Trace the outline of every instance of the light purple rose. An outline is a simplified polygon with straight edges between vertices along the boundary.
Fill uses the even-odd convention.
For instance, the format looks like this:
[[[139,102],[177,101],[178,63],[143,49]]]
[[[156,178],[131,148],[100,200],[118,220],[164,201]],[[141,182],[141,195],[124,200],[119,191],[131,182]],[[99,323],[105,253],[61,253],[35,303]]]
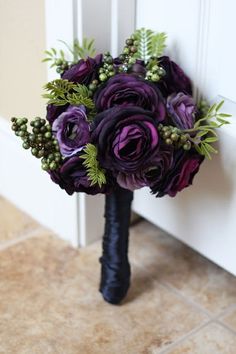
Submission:
[[[84,106],[70,106],[66,111],[59,115],[53,123],[52,128],[53,132],[58,140],[61,153],[64,156],[71,156],[82,150],[85,145],[90,142],[90,130],[86,115]]]
[[[175,126],[179,128],[180,129],[191,129],[194,125],[195,120],[195,116],[197,112],[197,108],[193,98],[192,96],[179,92],[180,93],[170,95],[167,99],[167,109],[170,116]]]

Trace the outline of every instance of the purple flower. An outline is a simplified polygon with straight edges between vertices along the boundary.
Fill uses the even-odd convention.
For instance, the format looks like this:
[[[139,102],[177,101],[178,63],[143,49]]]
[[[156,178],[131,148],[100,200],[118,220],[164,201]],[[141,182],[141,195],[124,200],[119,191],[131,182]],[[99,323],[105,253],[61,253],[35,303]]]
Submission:
[[[60,151],[63,156],[69,156],[73,155],[82,150],[85,145],[90,141],[90,133],[89,124],[87,121],[87,119],[84,106],[71,106],[64,112],[53,122],[52,129],[59,143]]]
[[[93,80],[98,78],[98,70],[102,63],[102,59],[103,57],[101,53],[94,58],[92,58],[88,57],[86,60],[82,59],[76,64],[75,64],[63,73],[62,78],[63,79],[67,79],[67,80],[81,84],[88,85]]]
[[[155,184],[151,187],[152,193],[156,194],[157,192],[157,197],[161,197],[167,194],[173,198],[178,192],[192,184],[194,177],[199,170],[201,164],[204,159],[204,157],[193,150],[186,152],[183,150],[177,150],[174,155],[174,159],[172,167],[167,172],[161,181]]]
[[[191,82],[190,80],[179,66],[174,62],[170,60],[168,56],[164,56],[159,58],[159,62],[160,64],[164,69],[166,73],[162,80],[158,83],[158,87],[159,87],[164,97],[166,97],[172,93],[181,91],[186,93],[192,95],[192,87]]]
[[[67,158],[63,161],[63,165],[58,170],[54,171],[50,171],[50,176],[53,182],[57,184],[63,189],[71,196],[74,192],[83,192],[94,195],[98,193],[105,193],[106,191],[105,186],[101,188],[98,185],[98,184],[91,186],[89,179],[87,175],[87,172],[83,164],[84,160],[85,159],[81,159],[79,155],[78,155]]]
[[[164,146],[160,146],[155,155],[154,155],[149,167],[132,174],[128,174],[119,172],[117,176],[117,183],[122,187],[126,189],[133,190],[141,188],[146,186],[151,187],[162,180],[165,175],[172,165],[173,161],[173,147],[162,144]]]
[[[114,172],[114,174],[121,172],[130,173],[138,171],[148,165],[158,147],[159,140],[159,136],[157,128],[157,123],[153,113],[137,107],[116,107],[102,112],[96,116],[93,124],[92,140],[98,148],[98,158],[102,166]]]
[[[49,104],[47,107],[47,113],[46,118],[49,122],[52,125],[55,119],[62,113],[66,110],[69,105],[58,106],[52,105],[54,104]]]
[[[96,107],[99,112],[111,108],[115,106],[137,106],[150,111],[154,113],[158,121],[163,121],[165,117],[166,113],[164,102],[162,97],[159,91],[156,86],[149,82],[135,75],[127,74],[118,74],[108,80],[95,94],[94,98]]]
[[[192,96],[187,95],[181,92],[177,93],[179,94],[174,94],[170,95],[167,99],[167,109],[170,116],[175,126],[179,128],[180,129],[189,129],[193,127],[194,125],[195,120],[195,116],[197,112],[197,108]]]
[[[144,78],[146,75],[146,71],[145,64],[143,60],[137,59],[136,61],[129,70],[130,73],[138,75]]]

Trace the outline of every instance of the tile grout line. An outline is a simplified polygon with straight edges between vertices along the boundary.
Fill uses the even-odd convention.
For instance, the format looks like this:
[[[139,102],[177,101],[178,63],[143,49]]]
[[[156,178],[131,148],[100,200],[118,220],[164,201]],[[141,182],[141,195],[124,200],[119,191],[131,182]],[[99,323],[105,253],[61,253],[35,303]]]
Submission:
[[[220,325],[227,330],[231,331],[230,332],[236,336],[236,331],[233,329],[228,325],[223,322],[222,323],[219,319],[215,319],[217,320],[214,320],[214,322]]]
[[[185,295],[183,294],[177,289],[167,282],[166,282],[159,280],[158,279],[148,275],[147,271],[144,268],[134,261],[133,263],[139,268],[141,268],[145,273],[150,278],[154,281],[160,284],[173,293],[179,298],[195,308],[197,310],[201,312],[207,316],[208,318],[212,320],[213,318],[212,314],[207,310],[205,309],[200,305]]]
[[[204,328],[208,326],[212,321],[210,318],[208,321],[196,327],[190,331],[186,334],[182,336],[172,343],[170,344],[165,348],[158,353],[161,354],[168,354],[170,350],[175,348],[176,346],[180,344],[193,335],[199,332]]]
[[[39,236],[39,232],[42,231],[42,233],[46,229],[41,226],[38,227],[25,233],[21,236],[5,242],[1,245],[0,246],[0,252],[5,250],[9,248],[27,240],[34,237]]]

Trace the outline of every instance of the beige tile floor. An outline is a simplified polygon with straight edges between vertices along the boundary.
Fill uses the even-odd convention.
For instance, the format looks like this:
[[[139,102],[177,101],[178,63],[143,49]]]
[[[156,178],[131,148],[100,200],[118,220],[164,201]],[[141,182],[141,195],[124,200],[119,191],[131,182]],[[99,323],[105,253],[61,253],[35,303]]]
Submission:
[[[97,354],[154,354],[159,353],[182,354],[236,354],[236,278],[210,262],[148,222],[142,221],[131,228],[130,257],[133,271],[131,288],[126,299],[121,306],[115,306],[105,303],[98,292],[99,270],[98,258],[101,251],[101,242],[97,242],[85,249],[75,250],[6,201],[0,198],[0,354]]]

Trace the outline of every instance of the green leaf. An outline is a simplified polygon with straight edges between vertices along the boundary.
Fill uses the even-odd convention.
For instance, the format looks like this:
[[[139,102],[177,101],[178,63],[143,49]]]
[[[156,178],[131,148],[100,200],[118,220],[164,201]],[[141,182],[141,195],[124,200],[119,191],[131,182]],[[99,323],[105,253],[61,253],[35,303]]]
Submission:
[[[209,137],[204,140],[204,141],[208,143],[210,142],[214,142],[218,141],[218,137]]]
[[[224,104],[224,100],[222,100],[216,107],[215,109],[217,113],[223,105]]]
[[[106,184],[106,181],[105,170],[100,167],[97,158],[97,149],[95,145],[88,143],[84,149],[84,154],[80,156],[81,158],[85,160],[83,164],[86,168],[88,175],[88,177],[91,182],[91,186],[98,184],[100,188],[101,188],[103,184]]]
[[[137,47],[137,51],[134,57],[144,60],[146,63],[152,54],[152,49],[151,51],[152,45],[153,31],[148,29],[142,28],[137,30],[134,33],[134,37],[135,39],[138,43]]]
[[[151,56],[160,57],[163,53],[164,50],[166,46],[166,41],[167,37],[166,33],[162,32],[161,32],[152,36],[150,49],[151,55]]]

